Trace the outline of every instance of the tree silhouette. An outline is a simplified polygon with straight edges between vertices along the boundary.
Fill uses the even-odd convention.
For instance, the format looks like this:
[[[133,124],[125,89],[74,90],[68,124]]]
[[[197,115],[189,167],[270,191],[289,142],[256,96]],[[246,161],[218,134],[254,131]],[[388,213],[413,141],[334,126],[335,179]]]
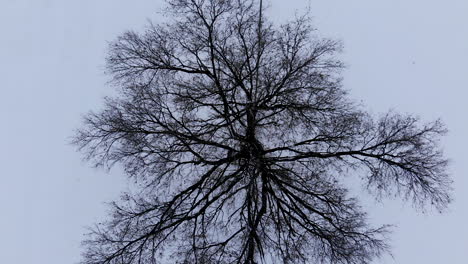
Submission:
[[[85,242],[84,263],[368,263],[387,251],[386,237],[387,227],[372,228],[366,221],[366,215],[341,181],[346,175],[358,175],[376,195],[398,195],[423,207],[428,203],[441,210],[450,202],[450,180],[446,172],[447,162],[438,146],[438,138],[446,132],[440,121],[421,123],[417,117],[390,112],[376,119],[346,97],[346,91],[342,88],[340,74],[343,64],[334,57],[340,49],[340,42],[318,37],[305,15],[282,25],[275,25],[263,16],[261,3],[256,0],[169,0],[167,13],[174,16],[170,23],[151,24],[144,33],[126,32],[110,45],[106,67],[121,95],[106,99],[104,110],[86,115],[84,127],[77,132],[73,142],[97,165],[110,167],[118,162],[137,183],[140,189],[124,195],[122,200],[113,204],[110,220],[95,227]]]

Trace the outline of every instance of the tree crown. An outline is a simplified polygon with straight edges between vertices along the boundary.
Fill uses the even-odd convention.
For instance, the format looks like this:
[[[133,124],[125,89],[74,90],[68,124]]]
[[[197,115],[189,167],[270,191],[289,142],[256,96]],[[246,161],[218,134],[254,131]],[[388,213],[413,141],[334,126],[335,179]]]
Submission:
[[[257,0],[169,0],[169,11],[175,16],[171,23],[152,25],[143,33],[126,32],[110,45],[107,61],[108,71],[119,88],[120,96],[107,98],[104,111],[87,114],[83,128],[78,131],[74,141],[96,165],[111,166],[116,163],[122,164],[128,174],[140,183],[140,192],[125,195],[121,202],[115,203],[111,219],[101,226],[97,226],[85,244],[84,263],[159,263],[164,255],[171,255],[179,263],[308,263],[313,260],[322,263],[367,263],[387,250],[385,239],[388,227],[372,228],[367,222],[365,213],[340,182],[344,175],[360,173],[367,186],[379,194],[398,194],[420,205],[431,204],[441,210],[450,202],[450,180],[446,172],[447,164],[437,141],[446,131],[441,121],[422,123],[417,117],[390,112],[376,119],[351,101],[342,87],[340,73],[344,65],[335,57],[341,48],[340,42],[317,37],[306,15],[279,26],[273,25],[262,13],[262,8]]]

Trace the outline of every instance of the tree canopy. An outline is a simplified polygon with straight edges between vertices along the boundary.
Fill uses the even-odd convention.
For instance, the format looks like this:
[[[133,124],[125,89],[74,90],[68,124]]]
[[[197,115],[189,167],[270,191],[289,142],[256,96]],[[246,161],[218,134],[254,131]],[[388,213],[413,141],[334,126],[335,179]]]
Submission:
[[[306,15],[278,26],[261,13],[263,8],[258,0],[168,0],[168,13],[174,18],[168,23],[150,24],[143,33],[128,31],[111,43],[107,59],[108,72],[120,94],[106,99],[104,110],[87,114],[83,127],[75,135],[74,142],[95,165],[108,167],[119,163],[138,184],[138,190],[124,195],[122,200],[114,203],[110,219],[94,228],[85,243],[83,263],[249,263],[368,263],[388,250],[386,241],[387,227],[371,227],[366,218],[366,214],[341,181],[348,176],[357,177],[376,195],[397,195],[422,207],[429,205],[442,210],[450,201],[450,178],[447,173],[447,161],[439,145],[439,139],[446,131],[440,120],[424,123],[414,116],[401,114],[391,111],[376,118],[350,99],[341,84],[342,62],[336,57],[341,48],[340,42],[319,37]]]

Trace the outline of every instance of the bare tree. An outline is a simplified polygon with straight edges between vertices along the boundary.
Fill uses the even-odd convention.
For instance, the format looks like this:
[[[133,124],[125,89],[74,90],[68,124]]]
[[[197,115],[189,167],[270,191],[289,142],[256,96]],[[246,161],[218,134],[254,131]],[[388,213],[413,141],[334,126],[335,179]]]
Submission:
[[[144,33],[127,32],[111,44],[107,61],[108,69],[121,95],[107,100],[103,111],[87,115],[83,128],[76,134],[74,142],[98,166],[111,166],[119,162],[138,184],[138,191],[124,195],[122,200],[114,204],[111,220],[95,227],[85,243],[84,263],[368,263],[388,250],[386,242],[387,226],[373,228],[368,224],[365,213],[340,181],[347,175],[358,175],[376,195],[396,194],[422,207],[431,203],[436,209],[443,209],[450,201],[450,179],[446,172],[447,162],[440,149],[437,139],[446,132],[440,121],[422,123],[415,117],[391,112],[375,119],[346,97],[346,92],[341,86],[340,72],[344,65],[334,57],[341,47],[339,42],[318,37],[305,16],[281,25],[275,25],[262,15],[261,3],[256,0],[168,0],[168,13],[174,17],[171,23],[150,25]]]

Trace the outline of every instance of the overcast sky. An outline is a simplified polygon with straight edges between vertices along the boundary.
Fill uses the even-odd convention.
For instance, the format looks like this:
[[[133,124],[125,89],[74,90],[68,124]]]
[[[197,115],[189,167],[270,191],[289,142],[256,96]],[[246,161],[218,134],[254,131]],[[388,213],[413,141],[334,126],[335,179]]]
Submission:
[[[106,210],[104,203],[116,198],[126,185],[124,175],[117,169],[108,172],[91,168],[67,142],[80,123],[80,116],[90,110],[99,109],[103,96],[112,94],[112,88],[106,85],[107,77],[102,73],[107,43],[127,29],[142,29],[149,18],[156,19],[163,2],[159,0],[0,0],[0,262],[16,264],[55,264],[76,263],[80,257],[80,243],[87,226],[105,218]],[[374,263],[395,264],[439,264],[443,263],[464,264],[468,258],[468,181],[465,176],[468,169],[467,151],[468,77],[468,0],[431,0],[325,0],[299,0],[293,1],[273,0],[269,14],[278,21],[292,16],[296,10],[304,10],[309,1],[315,25],[324,36],[341,39],[346,47],[341,59],[349,66],[344,74],[345,86],[356,100],[362,101],[375,114],[391,109],[406,113],[416,113],[426,120],[441,117],[451,132],[443,142],[448,157],[452,160],[451,169],[454,181],[454,202],[444,214],[429,211],[424,214],[399,200],[386,199],[380,204],[369,198],[363,200],[374,224],[396,224],[392,238],[393,256]]]

